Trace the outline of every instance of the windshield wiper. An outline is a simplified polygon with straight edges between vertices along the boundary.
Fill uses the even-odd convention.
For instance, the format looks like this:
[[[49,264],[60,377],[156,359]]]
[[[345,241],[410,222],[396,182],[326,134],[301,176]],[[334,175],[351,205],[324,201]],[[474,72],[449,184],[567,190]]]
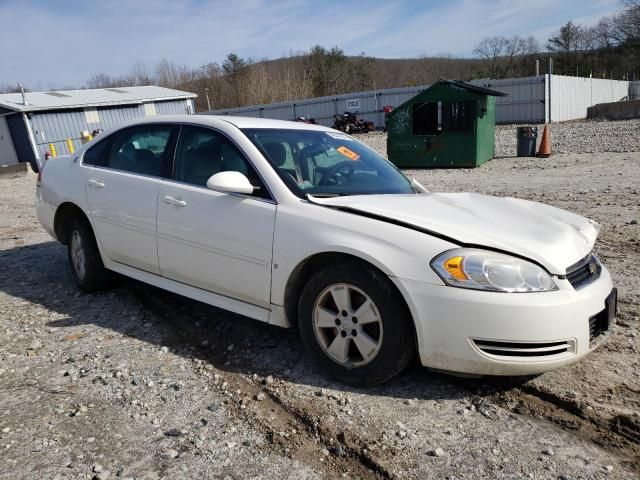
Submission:
[[[310,195],[317,198],[330,198],[349,195],[348,194],[334,193],[307,193],[304,195],[308,198]]]

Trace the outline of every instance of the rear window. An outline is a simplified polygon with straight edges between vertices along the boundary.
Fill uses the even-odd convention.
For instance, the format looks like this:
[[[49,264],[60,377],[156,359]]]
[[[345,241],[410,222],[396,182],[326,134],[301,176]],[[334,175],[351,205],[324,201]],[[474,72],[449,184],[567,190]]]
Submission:
[[[95,145],[88,149],[85,153],[83,159],[83,164],[87,165],[96,166],[106,166],[112,141],[109,137],[105,139],[101,140]]]

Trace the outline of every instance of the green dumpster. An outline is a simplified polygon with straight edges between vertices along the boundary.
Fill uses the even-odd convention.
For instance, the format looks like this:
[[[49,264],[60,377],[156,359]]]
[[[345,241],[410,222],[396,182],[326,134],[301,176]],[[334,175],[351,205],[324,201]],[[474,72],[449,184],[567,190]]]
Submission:
[[[472,168],[480,165],[493,157],[495,142],[495,97],[506,94],[454,80],[441,80],[393,110],[388,116],[387,125],[388,132],[387,151],[389,160],[399,167],[406,168]]]

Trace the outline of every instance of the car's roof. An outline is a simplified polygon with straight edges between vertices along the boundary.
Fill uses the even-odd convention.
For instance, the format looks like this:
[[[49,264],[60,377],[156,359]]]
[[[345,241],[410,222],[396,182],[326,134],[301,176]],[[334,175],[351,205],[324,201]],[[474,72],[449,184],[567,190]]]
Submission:
[[[185,123],[214,126],[220,121],[229,123],[241,129],[281,129],[304,130],[316,130],[323,131],[330,130],[328,127],[291,121],[267,119],[262,118],[222,115],[167,115],[151,117],[146,117],[133,120],[119,127],[125,126],[142,125],[152,123]]]

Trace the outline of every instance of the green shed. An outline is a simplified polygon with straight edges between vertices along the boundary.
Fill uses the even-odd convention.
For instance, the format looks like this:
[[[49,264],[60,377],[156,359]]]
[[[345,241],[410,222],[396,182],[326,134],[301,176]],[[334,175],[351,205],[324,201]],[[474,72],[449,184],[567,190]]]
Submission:
[[[389,160],[399,167],[406,168],[472,168],[480,165],[493,157],[495,140],[495,96],[506,96],[506,94],[458,81],[448,80],[441,80],[396,108],[389,114],[386,125],[388,130],[387,151]]]

